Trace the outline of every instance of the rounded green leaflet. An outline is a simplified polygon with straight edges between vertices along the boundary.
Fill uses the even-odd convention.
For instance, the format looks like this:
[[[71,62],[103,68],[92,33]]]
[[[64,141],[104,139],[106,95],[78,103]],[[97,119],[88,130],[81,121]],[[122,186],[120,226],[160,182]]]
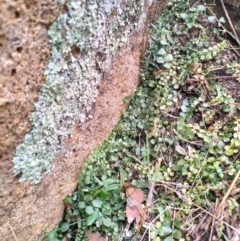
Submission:
[[[98,217],[98,212],[97,211],[93,211],[95,212],[91,215],[87,217],[86,222],[87,226],[89,226],[93,224]]]
[[[94,199],[92,202],[93,206],[97,208],[100,208],[102,206],[103,202],[102,200],[98,199]]]
[[[61,230],[63,233],[67,231],[69,229],[70,225],[68,222],[66,222],[61,225]]]
[[[94,211],[92,206],[87,206],[85,210],[88,215],[94,214],[93,213]]]

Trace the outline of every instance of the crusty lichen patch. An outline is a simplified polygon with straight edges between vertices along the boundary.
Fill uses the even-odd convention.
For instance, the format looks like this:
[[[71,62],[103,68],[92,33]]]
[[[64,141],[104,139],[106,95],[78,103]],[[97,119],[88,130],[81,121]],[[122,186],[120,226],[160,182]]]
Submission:
[[[33,183],[39,183],[42,172],[50,170],[53,161],[58,155],[63,154],[67,155],[71,154],[71,150],[68,150],[63,153],[63,143],[66,138],[70,137],[73,130],[74,123],[80,123],[85,121],[91,117],[91,109],[97,95],[97,87],[103,74],[110,68],[111,58],[118,48],[120,46],[127,41],[127,37],[137,26],[143,7],[143,0],[126,1],[110,0],[90,0],[86,1],[78,0],[70,0],[67,4],[67,11],[59,16],[49,29],[49,35],[51,46],[51,58],[45,72],[46,80],[39,94],[38,100],[35,104],[35,112],[31,115],[32,131],[26,135],[23,143],[17,147],[16,153],[13,160],[14,164],[14,175],[21,174],[20,181],[21,182],[31,179]]]
[[[48,43],[47,28],[59,15],[63,8],[51,0],[17,0],[1,0],[0,4],[0,93],[0,184],[1,188],[3,183],[11,176],[13,166],[11,161],[14,155],[17,146],[22,143],[26,132],[31,131],[30,116],[34,109],[33,103],[37,98],[40,89],[44,82],[43,72],[49,60],[50,54],[50,44]],[[0,194],[4,191],[1,189]]]

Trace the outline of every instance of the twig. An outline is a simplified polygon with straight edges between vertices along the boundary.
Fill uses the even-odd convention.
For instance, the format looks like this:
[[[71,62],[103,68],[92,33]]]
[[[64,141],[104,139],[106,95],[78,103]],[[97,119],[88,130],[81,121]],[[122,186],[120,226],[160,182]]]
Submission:
[[[129,223],[126,225],[126,229],[125,227],[121,233],[120,237],[119,237],[118,241],[122,241],[124,237],[125,232],[129,230],[130,225]]]
[[[183,138],[184,142],[186,142],[193,145],[200,146],[202,147],[204,145],[200,143],[202,142],[200,141],[188,141],[188,140]],[[178,133],[176,131],[172,131],[176,134]]]
[[[217,217],[217,216],[209,212],[203,208],[191,201],[191,204],[198,208],[212,217],[216,217],[214,218],[227,226],[233,230],[237,233],[240,234],[240,230],[238,230],[231,225]],[[164,187],[165,187],[170,190],[178,194],[180,194],[177,191],[164,185]],[[184,201],[188,201],[186,197],[182,195],[181,196],[186,200]],[[240,169],[239,172],[240,174]]]
[[[148,207],[152,205],[152,201],[153,195],[155,184],[154,182],[151,182],[149,189],[149,191],[147,199],[146,206]]]
[[[193,232],[196,233],[197,233],[199,229],[205,221],[207,219],[208,215],[206,213],[205,215],[200,221],[196,227],[195,225],[195,228],[191,230],[189,230],[191,231],[187,233],[187,236],[190,236]],[[203,236],[202,234],[201,236]]]
[[[15,233],[13,229],[8,222],[7,224],[11,230],[11,231],[13,234],[15,241],[19,241],[18,240]]]
[[[211,71],[222,70],[224,67],[222,65],[221,67],[209,68],[206,70]]]
[[[232,235],[232,239],[228,241],[236,241],[240,240],[240,234],[239,233],[237,234],[238,233],[233,233]],[[240,230],[240,224],[237,226],[238,230]]]
[[[212,222],[210,234],[209,241],[211,241],[212,240],[213,230],[215,222],[215,217],[213,217]],[[218,205],[218,198],[216,199],[215,208],[215,213]]]
[[[130,157],[140,164],[141,165],[145,167],[148,167],[144,164],[137,158],[136,157],[129,154],[125,154]]]
[[[212,3],[206,3],[203,5],[210,7],[216,6],[216,4],[214,3],[210,4]]]
[[[235,37],[238,41],[239,43],[239,39],[234,27],[230,18],[224,4],[223,0],[221,0],[221,4],[224,11],[226,17],[231,28],[233,32]]]
[[[231,50],[233,50],[238,56],[239,58],[240,56],[240,55],[236,49],[240,49],[238,48],[234,48],[230,42],[229,44],[231,48]]]
[[[140,240],[141,241],[143,240],[148,229],[145,229],[145,230]]]
[[[240,155],[240,151],[235,157],[233,160],[233,162],[235,162],[239,156]]]
[[[230,32],[225,28],[224,27],[222,24],[217,18],[213,12],[209,7],[208,9],[213,16],[215,16],[216,21],[217,21],[224,30],[234,39],[236,40],[234,41],[236,41],[238,45],[240,45],[240,41],[237,39],[239,38],[237,38]]]
[[[224,196],[224,197],[221,202],[219,206],[216,211],[216,215],[222,207],[226,200],[230,194],[234,186],[239,178],[240,174],[240,169],[237,174],[231,184],[229,188],[228,189],[228,190]]]
[[[163,213],[159,214],[149,223],[149,226],[155,222],[161,215]],[[150,229],[148,228],[146,228],[140,240],[138,241],[143,241],[144,238],[147,231],[148,230]],[[167,208],[162,211],[164,212]]]
[[[193,217],[192,218],[193,213],[198,211],[198,208],[194,209],[196,210],[190,210],[192,211],[188,214],[187,219],[189,224],[190,223],[194,222],[195,219],[202,215],[203,214],[199,213]],[[174,208],[177,210],[178,210],[178,208]],[[190,216],[190,215],[191,213],[191,217],[188,216]],[[189,220],[188,218],[189,217]]]
[[[192,202],[193,205],[199,208],[204,212],[211,216],[211,217],[215,217],[215,219],[221,222],[233,230],[239,234],[240,234],[240,230],[238,230],[231,225],[224,221],[219,218],[213,214],[212,214],[203,208]]]
[[[157,181],[165,184],[178,186],[187,188],[191,187],[189,185],[185,185],[177,183],[171,182],[160,180]]]
[[[235,78],[239,78],[239,76],[232,76],[228,75],[230,76],[215,76],[207,78],[205,78],[206,80],[211,79],[220,79]],[[187,79],[187,81],[196,81],[196,79],[194,78],[191,78]]]

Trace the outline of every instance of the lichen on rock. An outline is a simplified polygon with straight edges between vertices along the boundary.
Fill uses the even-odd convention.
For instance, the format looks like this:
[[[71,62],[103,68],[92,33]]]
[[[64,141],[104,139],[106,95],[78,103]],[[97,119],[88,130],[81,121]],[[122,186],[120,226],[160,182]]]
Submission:
[[[51,57],[45,72],[46,80],[38,96],[38,100],[35,104],[35,110],[31,117],[32,129],[25,137],[24,142],[17,147],[15,156],[13,160],[14,164],[14,175],[21,174],[20,183],[30,178],[34,184],[39,182],[43,171],[49,171],[52,166],[52,162],[58,155],[63,154],[63,142],[72,134],[74,123],[81,123],[92,117],[91,114],[92,107],[98,93],[97,87],[104,73],[108,71],[111,63],[111,58],[121,45],[125,43],[128,35],[136,28],[143,9],[143,0],[128,1],[108,0],[90,0],[86,1],[78,0],[70,0],[66,5],[68,10],[59,16],[49,29],[49,37],[51,45]],[[65,150],[65,155],[67,155],[69,150]]]

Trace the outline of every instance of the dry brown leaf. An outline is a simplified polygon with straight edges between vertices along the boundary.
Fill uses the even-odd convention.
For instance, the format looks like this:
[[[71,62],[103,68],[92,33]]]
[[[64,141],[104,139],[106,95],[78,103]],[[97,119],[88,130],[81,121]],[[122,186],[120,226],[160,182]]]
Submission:
[[[177,145],[176,144],[175,149],[179,154],[186,156],[188,155],[184,148],[179,145]]]
[[[191,74],[198,74],[202,73],[202,64],[197,62],[194,62],[190,67],[189,69]]]
[[[236,188],[232,190],[230,194],[231,196],[235,196],[236,194],[240,193],[240,188]]]
[[[85,233],[85,236],[89,238],[87,239],[90,241],[107,241],[108,239],[106,236],[105,238],[101,236],[100,235],[97,231],[97,233],[93,233],[89,230],[88,229]]]
[[[141,204],[144,199],[144,194],[142,190],[134,188],[130,186],[127,186],[126,189],[127,202],[126,209],[126,214],[128,221],[129,224],[133,222],[135,218],[137,224],[138,223],[145,217],[142,217],[143,213],[140,206],[141,206]]]
[[[188,156],[191,157],[193,156],[193,148],[189,145],[187,145],[188,152]]]
[[[141,214],[137,208],[135,207],[137,206],[130,207],[128,204],[126,207],[126,211],[127,219],[129,224],[133,222],[135,218],[137,224],[138,223],[141,221]]]

